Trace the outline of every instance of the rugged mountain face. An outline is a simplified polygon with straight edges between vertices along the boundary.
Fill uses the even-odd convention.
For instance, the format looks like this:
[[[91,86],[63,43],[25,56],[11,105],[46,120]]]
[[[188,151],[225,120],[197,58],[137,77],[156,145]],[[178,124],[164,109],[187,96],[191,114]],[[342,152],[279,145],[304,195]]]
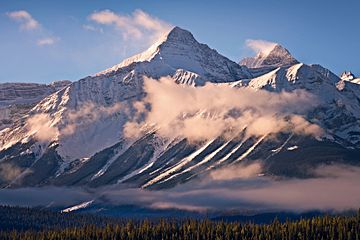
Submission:
[[[245,66],[249,68],[260,68],[264,67],[267,68],[285,66],[289,66],[298,63],[298,61],[291,55],[289,51],[277,43],[268,53],[260,52],[254,57],[248,57],[242,60],[241,60],[239,64]]]
[[[22,118],[11,127],[0,132],[0,184],[4,187],[33,186],[52,184],[64,186],[82,185],[97,187],[112,184],[120,184],[153,189],[170,187],[208,173],[212,170],[231,165],[261,159],[264,163],[264,174],[297,177],[306,177],[311,175],[311,169],[317,165],[335,162],[359,164],[360,142],[359,116],[360,112],[360,85],[342,80],[328,70],[318,65],[308,65],[297,62],[287,50],[278,45],[266,56],[259,57],[250,64],[253,68],[249,70],[246,66],[241,66],[222,56],[206,45],[198,43],[189,31],[175,27],[148,50],[98,74],[81,79],[44,98],[30,111],[28,116]],[[144,77],[158,78],[169,76],[173,82],[201,88],[206,82],[217,86],[228,85],[239,88],[260,89],[272,92],[291,92],[301,88],[319,97],[321,104],[316,109],[305,116],[310,122],[318,123],[325,131],[325,136],[321,139],[308,136],[302,136],[290,132],[273,135],[249,136],[245,134],[246,129],[237,136],[229,140],[222,136],[206,141],[190,141],[185,138],[166,138],[159,136],[156,127],[144,125],[143,134],[135,139],[124,138],[124,126],[137,111],[133,104],[142,100],[146,94],[144,90]]]
[[[134,56],[125,60],[119,64],[97,74],[99,76],[109,74],[113,74],[117,71],[133,65],[139,66],[144,66],[152,77],[164,76],[167,74],[172,76],[175,75],[178,82],[187,82],[194,85],[203,85],[205,80],[212,82],[227,82],[239,79],[251,77],[251,75],[246,67],[240,67],[232,61],[221,55],[214,50],[209,48],[207,45],[198,43],[190,32],[184,30],[178,27],[174,27],[169,33],[165,35],[156,43],[143,53]]]
[[[71,83],[70,81],[63,80],[65,81],[57,81],[52,83],[48,85],[44,84],[24,83],[6,83],[0,84],[0,130],[1,130],[9,126],[18,120],[24,115],[33,107],[45,97],[63,88]]]
[[[342,80],[334,74],[319,65],[306,65],[302,63],[298,63],[291,66],[280,67],[268,73],[250,80],[244,81],[239,81],[236,86],[245,86],[256,89],[264,89],[277,92],[286,91],[293,91],[296,89],[305,89],[321,99],[322,104],[319,108],[315,109],[313,115],[316,116],[316,120],[321,122],[327,130],[331,131],[331,134],[339,140],[347,142],[345,145],[348,147],[353,146],[359,147],[360,140],[359,135],[359,130],[360,96],[359,85],[350,81]]]

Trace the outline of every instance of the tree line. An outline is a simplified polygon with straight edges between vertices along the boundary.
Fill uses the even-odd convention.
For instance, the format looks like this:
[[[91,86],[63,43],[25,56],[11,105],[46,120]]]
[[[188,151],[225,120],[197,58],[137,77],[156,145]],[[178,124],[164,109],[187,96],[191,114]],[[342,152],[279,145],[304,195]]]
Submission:
[[[49,221],[48,227],[38,225],[38,229],[32,227],[27,221],[38,221],[33,216],[29,218],[28,214],[32,215],[32,210],[21,209],[20,213],[13,209],[7,212],[12,216],[12,221],[16,218],[22,223],[22,227],[3,227],[3,223],[8,224],[4,216],[0,216],[0,239],[16,239],[33,240],[52,239],[56,240],[61,239],[110,239],[133,240],[139,239],[150,240],[168,239],[199,240],[225,239],[226,240],[235,239],[248,240],[252,239],[261,240],[283,239],[290,240],[324,240],[328,239],[335,240],[360,240],[360,209],[357,215],[343,216],[321,216],[290,221],[281,222],[276,219],[271,224],[259,224],[236,222],[213,221],[203,219],[173,220],[161,219],[156,221],[144,220],[135,221],[133,220],[123,220],[87,215],[65,214],[55,213],[48,211],[40,211],[39,220],[44,222]],[[56,223],[61,217],[66,220]],[[48,218],[43,218],[45,214],[49,214]],[[56,221],[50,220],[53,217],[57,218]],[[17,217],[12,215],[17,212]]]

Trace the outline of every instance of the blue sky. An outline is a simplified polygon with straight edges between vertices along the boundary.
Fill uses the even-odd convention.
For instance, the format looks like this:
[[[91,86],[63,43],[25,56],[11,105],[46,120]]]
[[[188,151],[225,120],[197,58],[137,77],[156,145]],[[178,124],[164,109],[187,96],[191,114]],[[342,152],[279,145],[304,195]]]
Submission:
[[[208,45],[237,63],[242,57],[254,54],[245,44],[247,39],[261,39],[282,44],[299,60],[306,63],[319,63],[338,74],[344,70],[350,70],[360,76],[360,19],[358,15],[360,7],[360,1],[355,0],[341,1],[308,1],[272,0],[236,1],[186,0],[172,1],[168,0],[106,1],[97,0],[89,1],[61,1],[1,0],[0,8],[0,82],[48,82],[64,79],[77,80],[112,66],[127,57],[146,49],[160,30],[142,23],[134,23],[139,15],[144,14],[148,17],[149,23],[158,23],[162,26],[176,25],[191,31],[197,40]],[[102,18],[104,13],[113,17],[109,20]],[[141,31],[137,36],[133,29]]]

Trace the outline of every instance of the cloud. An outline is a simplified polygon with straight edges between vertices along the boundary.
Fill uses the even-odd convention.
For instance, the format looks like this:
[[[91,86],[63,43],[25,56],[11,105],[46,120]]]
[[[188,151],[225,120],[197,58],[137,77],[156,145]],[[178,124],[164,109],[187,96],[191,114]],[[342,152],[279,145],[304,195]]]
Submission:
[[[265,204],[269,207],[271,206],[276,209],[290,209],[307,210],[318,209],[322,210],[333,209],[339,210],[358,209],[360,200],[360,191],[357,187],[360,180],[360,168],[353,166],[332,165],[319,167],[315,171],[320,177],[307,179],[292,179],[284,181],[272,181],[265,185],[257,188],[244,190],[239,192],[244,200],[261,204]]]
[[[12,19],[21,23],[20,28],[27,31],[32,30],[38,30],[36,33],[38,38],[36,42],[37,46],[53,45],[54,44],[60,40],[60,38],[52,36],[51,35],[38,21],[34,19],[30,13],[24,10],[19,10],[21,11],[15,11],[7,13],[7,16],[11,19]]]
[[[195,88],[190,86],[175,84],[171,78],[163,78],[156,80],[145,78],[144,83],[144,89],[147,94],[143,102],[150,108],[138,107],[138,111],[143,111],[142,119],[135,117],[132,122],[124,126],[127,136],[138,129],[140,124],[154,125],[158,129],[157,133],[164,137],[171,138],[182,137],[197,141],[213,139],[221,135],[231,139],[246,129],[247,136],[262,136],[282,132],[293,132],[299,134],[313,135],[317,137],[321,135],[322,131],[320,127],[307,121],[303,116],[318,104],[317,99],[308,92],[300,90],[291,93],[287,92],[276,93],[260,90],[232,88],[228,85],[222,85],[208,84],[202,87]]]
[[[130,139],[137,139],[141,136],[142,130],[142,125],[136,122],[133,122],[129,121],[131,122],[126,122],[124,126],[123,134],[125,138]]]
[[[314,170],[319,174],[317,178],[276,180],[266,177],[251,177],[252,174],[246,174],[241,177],[229,178],[224,177],[216,178],[209,176],[197,181],[193,181],[168,190],[149,191],[142,189],[130,189],[117,185],[93,189],[44,187],[44,188],[0,189],[0,204],[30,206],[46,206],[50,204],[54,206],[69,206],[78,204],[82,202],[94,200],[96,204],[100,204],[119,206],[126,206],[130,204],[145,209],[177,209],[187,211],[194,211],[204,213],[221,212],[225,213],[230,211],[234,214],[248,213],[252,211],[257,212],[282,211],[292,211],[299,212],[313,210],[327,210],[342,211],[351,209],[358,210],[360,199],[360,189],[358,185],[360,178],[360,167],[351,166],[335,165],[331,166],[322,166]],[[243,165],[244,169],[238,168],[240,172],[256,173],[259,167],[255,165]]]
[[[59,127],[61,136],[69,136],[75,133],[79,129],[85,129],[86,127],[102,118],[104,118],[116,113],[117,113],[121,110],[122,106],[119,102],[111,106],[100,106],[95,104],[91,102],[82,103],[80,107],[76,109],[71,109],[66,112],[63,121]]]
[[[54,140],[59,137],[66,136],[70,136],[74,134],[77,130],[82,129],[86,129],[86,127],[102,118],[108,117],[108,116],[119,112],[121,108],[120,102],[111,106],[100,106],[89,102],[85,102],[75,109],[69,109],[64,113],[63,117],[60,122],[55,118],[49,114],[43,113],[39,113],[32,116],[28,118],[27,123],[27,129],[29,135],[34,135],[35,139],[36,139],[42,142],[48,142]]]
[[[256,177],[256,173],[261,170],[256,163],[248,165],[238,166],[239,176],[236,176],[236,171],[226,170],[234,177],[227,177],[223,175],[217,175],[221,177],[206,176],[198,181],[193,181],[168,190],[151,191],[140,189],[133,189],[124,188],[120,185],[109,186],[95,189],[69,188],[57,188],[51,187],[18,189],[12,190],[4,189],[0,190],[1,197],[0,204],[31,206],[45,206],[51,204],[55,206],[69,206],[84,201],[94,200],[98,204],[120,206],[129,204],[144,208],[163,209],[178,209],[188,211],[195,211],[205,213],[214,211],[239,213],[251,211],[261,212],[272,211],[292,211],[329,210],[342,211],[352,209],[357,209],[360,201],[360,190],[358,186],[360,179],[360,167],[342,165],[322,166],[313,171],[319,174],[317,178],[276,180],[266,177]],[[61,197],[55,194],[61,192]]]
[[[246,179],[253,178],[260,174],[262,170],[262,166],[260,162],[256,162],[254,163],[245,165],[241,164],[233,166],[226,167],[212,171],[209,173],[211,179],[219,181],[223,180]]]
[[[105,191],[104,194],[115,203],[119,198],[127,196],[127,200],[131,201],[136,198],[136,203],[142,206],[150,206],[156,209],[174,208],[183,210],[206,211],[220,211],[247,212],[250,210],[259,212],[266,211],[292,211],[299,212],[313,210],[329,210],[342,211],[351,209],[358,210],[360,199],[360,190],[357,185],[360,180],[360,167],[339,165],[321,166],[314,170],[318,175],[318,177],[306,179],[293,179],[277,180],[267,177],[257,177],[257,173],[261,172],[261,166],[257,163],[248,165],[233,166],[236,170],[232,171],[230,167],[216,173],[205,177],[197,181],[192,181],[169,190],[154,191],[135,190],[130,193],[126,190],[118,190],[114,189]],[[225,176],[225,172],[231,175],[229,177]]]
[[[130,39],[142,40],[145,39],[148,41],[152,42],[171,29],[171,25],[168,23],[155,17],[150,15],[143,11],[138,9],[134,11],[131,15],[125,15],[117,14],[110,10],[106,10],[95,12],[89,16],[89,19],[99,24],[116,26],[114,27],[121,32],[125,40]]]
[[[83,30],[84,29],[88,31],[91,31],[96,32],[103,33],[103,29],[102,28],[98,28],[94,26],[90,25],[88,25],[84,24],[83,26]]]
[[[22,171],[20,168],[9,163],[2,163],[4,164],[0,164],[0,175],[1,179],[6,181],[8,182],[13,180],[20,175]]]
[[[84,201],[89,198],[89,194],[83,189],[73,188],[62,188],[46,187],[41,188],[33,188],[5,189],[1,189],[0,192],[1,197],[0,202],[1,205],[30,206],[36,207],[39,206],[46,206],[48,207],[52,205],[56,206],[63,205],[70,205],[74,203]]]
[[[59,135],[59,131],[58,130],[54,125],[52,119],[49,115],[44,113],[40,113],[32,116],[27,120],[27,128],[30,135],[34,135],[35,139],[36,139],[42,142],[48,142],[54,140]]]
[[[206,213],[208,209],[205,207],[200,206],[196,206],[189,204],[176,203],[172,202],[168,202],[164,201],[165,202],[159,201],[156,202],[149,205],[149,207],[153,209],[164,210],[173,209],[186,211],[195,212]]]
[[[59,39],[60,38],[51,37],[47,37],[45,38],[40,39],[37,41],[37,45],[42,46],[48,45],[52,45],[56,43]]]
[[[41,26],[39,22],[33,18],[31,14],[28,12],[24,10],[19,10],[21,11],[15,11],[7,13],[7,16],[12,19],[21,23],[20,27],[24,30],[30,30],[39,29]]]
[[[90,102],[86,102],[81,104],[79,108],[73,109],[68,109],[64,114],[60,123],[55,118],[48,114],[42,113],[36,114],[30,117],[27,121],[27,129],[29,135],[34,135],[35,139],[44,142],[48,142],[54,140],[59,137],[70,136],[74,134],[77,130],[81,129],[85,129],[91,124],[99,120],[100,119],[119,112],[122,104],[118,103],[111,106],[100,106]]]
[[[246,46],[253,50],[254,52],[259,53],[267,54],[275,47],[277,43],[272,42],[264,40],[257,40],[250,39],[246,40]]]

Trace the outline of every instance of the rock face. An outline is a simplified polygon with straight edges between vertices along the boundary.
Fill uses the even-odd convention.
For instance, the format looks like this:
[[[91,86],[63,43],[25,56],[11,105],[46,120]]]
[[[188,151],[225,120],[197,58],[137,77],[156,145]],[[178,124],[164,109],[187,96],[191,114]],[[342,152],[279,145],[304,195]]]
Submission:
[[[295,60],[286,49],[277,44],[266,56],[259,56],[246,61],[245,66],[241,66],[221,55],[206,45],[198,43],[189,31],[175,27],[145,52],[125,60],[121,63],[99,73],[79,80],[43,98],[23,117],[9,127],[0,132],[0,186],[8,187],[50,185],[70,186],[79,185],[97,187],[112,184],[121,184],[152,189],[168,188],[193,179],[215,169],[241,162],[249,162],[260,159],[264,161],[264,173],[277,176],[308,177],[315,165],[334,163],[359,164],[358,157],[360,153],[360,85],[341,79],[326,69],[318,65],[306,65]],[[275,92],[293,92],[299,89],[305,90],[316,96],[321,102],[318,108],[304,116],[311,122],[319,124],[326,132],[325,137],[321,139],[307,136],[300,136],[290,132],[271,136],[249,137],[243,133],[229,141],[220,136],[214,139],[194,143],[186,139],[167,139],[158,135],[156,129],[145,125],[143,134],[136,139],[130,140],[124,137],[124,126],[135,113],[134,102],[142,101],[146,93],[144,89],[144,77],[154,78],[169,77],[171,81],[196,87],[201,87],[207,83],[220,87],[225,86]],[[48,132],[53,134],[41,135],[42,142],[35,135],[39,132]],[[39,128],[34,122],[44,123]],[[37,95],[28,92],[29,97]],[[38,121],[29,121],[35,117]],[[10,171],[15,174],[3,174]]]
[[[65,87],[71,83],[70,81],[63,80],[65,81],[57,81],[52,83],[48,85],[44,84],[28,83],[6,83],[0,84],[0,130],[6,128],[19,119],[24,115],[33,107],[45,97]]]
[[[57,81],[50,84],[22,83],[6,83],[0,84],[0,101],[1,105],[9,104],[13,103],[18,104],[25,103],[23,104],[36,102],[41,100],[45,97],[65,87],[71,83],[70,81],[64,80],[62,81]]]

